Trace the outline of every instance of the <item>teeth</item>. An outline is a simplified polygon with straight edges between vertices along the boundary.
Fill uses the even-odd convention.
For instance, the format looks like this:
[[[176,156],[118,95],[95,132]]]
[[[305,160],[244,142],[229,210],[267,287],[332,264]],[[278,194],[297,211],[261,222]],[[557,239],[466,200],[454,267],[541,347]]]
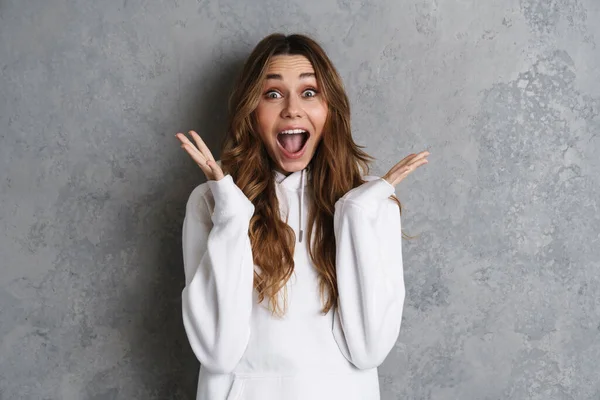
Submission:
[[[289,130],[285,130],[280,132],[280,134],[297,134],[306,132],[305,130],[301,129],[293,129]]]

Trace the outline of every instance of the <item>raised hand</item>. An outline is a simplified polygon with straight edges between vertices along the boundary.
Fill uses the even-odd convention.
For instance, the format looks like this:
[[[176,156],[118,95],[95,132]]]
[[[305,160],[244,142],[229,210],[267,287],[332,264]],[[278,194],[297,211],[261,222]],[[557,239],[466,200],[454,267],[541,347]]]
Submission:
[[[197,148],[183,133],[177,133],[175,136],[182,142],[181,146],[191,157],[202,170],[205,174],[208,180],[214,180],[218,181],[224,177],[224,173],[220,167],[216,162],[212,154],[204,142],[195,131],[189,131],[197,146]]]
[[[426,158],[430,153],[428,151],[424,151],[417,154],[411,154],[392,167],[390,171],[382,177],[387,181],[394,186],[395,186],[399,183],[418,167],[429,162]]]

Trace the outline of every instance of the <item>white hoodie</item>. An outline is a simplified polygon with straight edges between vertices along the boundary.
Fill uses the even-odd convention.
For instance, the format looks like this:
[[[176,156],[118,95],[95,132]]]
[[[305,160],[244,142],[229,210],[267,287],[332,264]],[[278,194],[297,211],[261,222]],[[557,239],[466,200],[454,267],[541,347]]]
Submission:
[[[334,220],[337,282],[339,293],[339,305],[323,316],[317,273],[309,257],[305,232],[300,242],[300,228],[305,231],[312,193],[308,184],[309,168],[286,176],[275,170],[276,190],[282,216],[296,233],[294,274],[287,283],[288,307],[284,318],[273,316],[264,302],[259,305],[253,285],[254,266],[248,228],[255,208],[229,175],[218,181],[210,180],[194,189],[188,200],[183,227],[183,251],[186,285],[182,293],[183,322],[191,346],[201,365],[196,399],[203,400],[375,400],[380,398],[377,369],[395,344],[400,329],[405,292],[403,276],[400,215],[398,205],[388,197],[395,192],[394,187],[382,178],[367,175],[365,184],[351,190],[336,202]]]

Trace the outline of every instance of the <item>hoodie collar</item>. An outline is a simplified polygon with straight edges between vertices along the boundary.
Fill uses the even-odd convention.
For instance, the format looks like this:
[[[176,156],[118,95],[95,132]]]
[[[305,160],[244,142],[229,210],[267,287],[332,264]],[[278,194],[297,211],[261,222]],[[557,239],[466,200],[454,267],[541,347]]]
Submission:
[[[304,187],[308,186],[308,178],[310,174],[310,166],[309,166],[303,170],[294,172],[286,176],[286,175],[279,171],[274,170],[274,176],[276,183],[288,189],[293,190],[298,190],[302,188],[302,175],[304,171]]]
[[[307,177],[310,171],[310,166],[300,171],[294,172],[286,176],[286,175],[278,171],[274,170],[275,180],[277,184],[285,188],[297,191],[297,189],[300,189],[300,204],[298,217],[299,219],[299,234],[298,239],[300,243],[303,241],[303,236],[304,232],[303,225],[304,201],[304,193],[305,189],[308,185],[308,181]]]

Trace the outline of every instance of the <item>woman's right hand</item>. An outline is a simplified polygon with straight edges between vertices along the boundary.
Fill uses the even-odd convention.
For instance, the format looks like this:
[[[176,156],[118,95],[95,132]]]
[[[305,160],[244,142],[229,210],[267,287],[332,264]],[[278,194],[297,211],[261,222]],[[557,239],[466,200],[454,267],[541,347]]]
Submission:
[[[217,181],[223,178],[224,174],[222,170],[215,160],[212,154],[206,145],[200,137],[195,131],[189,131],[189,133],[193,138],[196,143],[197,147],[182,133],[177,133],[175,136],[182,142],[181,146],[191,157],[202,170],[205,174],[208,180],[213,180]]]

